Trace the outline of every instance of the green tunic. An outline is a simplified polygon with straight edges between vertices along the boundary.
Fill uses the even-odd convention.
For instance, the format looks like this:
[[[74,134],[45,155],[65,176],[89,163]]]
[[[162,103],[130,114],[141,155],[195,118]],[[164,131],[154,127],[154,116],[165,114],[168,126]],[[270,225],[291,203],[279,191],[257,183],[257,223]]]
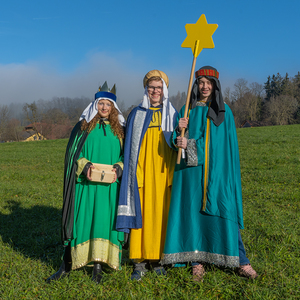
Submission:
[[[107,263],[111,267],[115,269],[120,269],[121,251],[121,247],[124,240],[124,233],[115,231],[116,211],[119,193],[119,180],[111,184],[99,183],[88,181],[84,175],[80,175],[77,179],[75,189],[74,208],[73,238],[71,242],[72,269],[76,269],[94,261]],[[122,151],[120,141],[112,132],[109,124],[106,125],[105,131],[97,125],[89,134],[82,148],[79,159],[84,158],[93,163],[97,163],[113,165],[122,160]]]

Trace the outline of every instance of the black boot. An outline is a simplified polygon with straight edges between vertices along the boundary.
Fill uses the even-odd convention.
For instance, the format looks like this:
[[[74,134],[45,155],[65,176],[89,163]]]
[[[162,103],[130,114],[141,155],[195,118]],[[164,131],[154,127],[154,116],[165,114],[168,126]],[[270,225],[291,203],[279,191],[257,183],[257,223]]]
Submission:
[[[70,244],[66,246],[64,250],[63,261],[61,265],[59,270],[51,276],[45,280],[47,281],[45,282],[49,283],[54,280],[58,280],[64,277],[68,276],[71,270],[72,265],[71,250]]]
[[[93,273],[92,281],[93,281],[98,284],[101,282],[102,276],[102,271],[101,264],[96,262],[94,262]]]
[[[51,276],[45,280],[47,281],[45,282],[49,283],[54,280],[58,280],[67,276],[68,276],[71,270],[71,265],[70,263],[66,263],[63,261],[61,265],[59,270]]]

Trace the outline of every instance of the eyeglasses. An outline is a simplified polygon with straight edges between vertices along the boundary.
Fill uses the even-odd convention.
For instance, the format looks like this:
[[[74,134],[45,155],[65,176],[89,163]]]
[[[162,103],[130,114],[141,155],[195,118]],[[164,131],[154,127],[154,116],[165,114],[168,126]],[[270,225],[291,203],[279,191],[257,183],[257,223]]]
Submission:
[[[156,90],[155,89],[159,92],[161,92],[163,87],[161,86],[153,87],[155,86],[147,86],[148,91],[152,92]]]

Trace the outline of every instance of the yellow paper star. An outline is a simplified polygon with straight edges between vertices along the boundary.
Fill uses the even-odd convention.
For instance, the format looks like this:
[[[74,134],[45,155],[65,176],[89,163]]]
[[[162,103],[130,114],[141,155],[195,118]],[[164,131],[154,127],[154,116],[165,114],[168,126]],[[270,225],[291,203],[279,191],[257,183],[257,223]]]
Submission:
[[[182,43],[181,47],[189,47],[193,50],[194,57],[197,57],[204,47],[205,48],[214,48],[214,45],[212,37],[213,33],[214,33],[218,26],[217,24],[208,24],[206,18],[204,14],[203,13],[195,24],[186,24],[185,28],[186,28],[187,35],[186,39]],[[198,39],[197,47],[194,46],[196,46],[196,42]]]

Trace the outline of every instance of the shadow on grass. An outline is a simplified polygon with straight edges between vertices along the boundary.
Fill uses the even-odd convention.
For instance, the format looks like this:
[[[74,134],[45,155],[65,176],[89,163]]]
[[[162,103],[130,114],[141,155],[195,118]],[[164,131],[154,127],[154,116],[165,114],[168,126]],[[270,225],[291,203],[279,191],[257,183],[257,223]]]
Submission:
[[[28,257],[42,260],[48,264],[56,265],[61,256],[63,251],[60,240],[61,210],[52,207],[37,205],[30,208],[22,208],[19,201],[9,200],[4,204],[4,208],[10,213],[6,214],[0,213],[0,233],[3,242],[11,246],[15,250]]]

